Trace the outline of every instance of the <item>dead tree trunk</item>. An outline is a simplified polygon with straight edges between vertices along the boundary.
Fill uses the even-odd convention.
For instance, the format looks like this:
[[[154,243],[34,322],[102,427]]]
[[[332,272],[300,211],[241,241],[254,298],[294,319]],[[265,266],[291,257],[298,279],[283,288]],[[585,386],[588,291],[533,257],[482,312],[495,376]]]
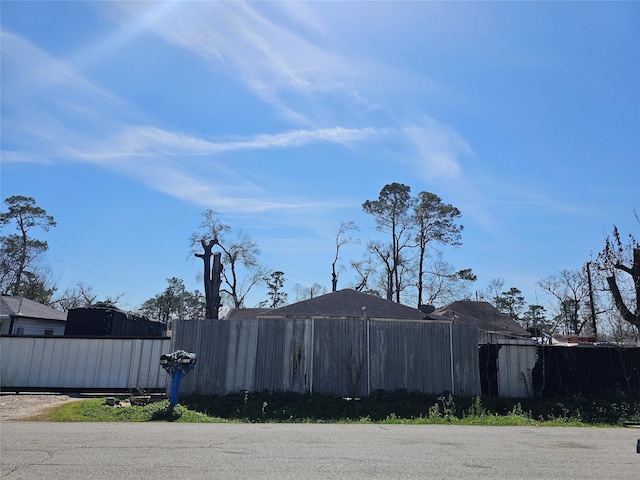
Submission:
[[[221,301],[220,293],[222,265],[220,252],[212,253],[214,245],[219,244],[217,239],[210,240],[207,244],[204,239],[200,241],[205,253],[194,255],[204,260],[204,283],[206,311],[205,315],[207,319],[218,319],[218,313]],[[212,267],[211,258],[213,255],[213,265]]]
[[[221,275],[223,267],[221,260],[221,253],[219,252],[214,253],[212,274],[211,281],[212,285],[211,289],[212,293],[212,305],[211,307],[213,315],[211,318],[218,319],[218,314],[221,303],[220,289],[221,283]]]
[[[624,301],[617,285],[615,277],[607,277],[606,279],[610,289],[616,307],[624,319],[633,325],[640,329],[640,317],[629,310]]]
[[[618,270],[631,274],[635,289],[636,311],[634,312],[629,309],[625,303],[620,292],[615,276],[611,276],[606,278],[608,284],[615,303],[616,307],[624,319],[636,327],[640,330],[640,247],[633,248],[633,255],[632,266],[628,267],[618,262],[613,266]]]

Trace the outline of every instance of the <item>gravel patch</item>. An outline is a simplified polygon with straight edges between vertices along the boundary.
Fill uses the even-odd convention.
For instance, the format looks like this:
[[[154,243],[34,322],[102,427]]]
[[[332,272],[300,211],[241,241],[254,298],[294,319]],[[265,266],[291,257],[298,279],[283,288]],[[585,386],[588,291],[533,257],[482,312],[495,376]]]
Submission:
[[[49,408],[55,406],[69,402],[88,398],[78,394],[41,393],[35,394],[23,393],[19,394],[7,393],[0,393],[0,421],[9,421],[24,420],[37,415]]]

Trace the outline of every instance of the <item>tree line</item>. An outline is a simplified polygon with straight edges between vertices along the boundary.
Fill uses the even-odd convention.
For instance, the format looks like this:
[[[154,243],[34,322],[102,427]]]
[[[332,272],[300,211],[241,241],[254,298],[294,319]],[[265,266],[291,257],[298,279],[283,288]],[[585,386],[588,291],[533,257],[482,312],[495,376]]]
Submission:
[[[341,251],[345,245],[360,243],[358,225],[352,221],[339,222],[331,261],[329,266],[331,291],[347,287],[409,305],[418,306],[424,303],[440,306],[456,300],[472,299],[471,286],[477,279],[471,268],[457,269],[444,258],[444,247],[461,247],[463,229],[460,210],[433,193],[421,191],[413,197],[409,186],[396,182],[383,186],[377,199],[363,201],[362,210],[373,217],[379,238],[366,242],[362,258],[342,263]],[[485,300],[520,323],[526,329],[537,335],[543,331],[588,336],[605,334],[614,339],[637,338],[640,331],[640,249],[637,238],[630,234],[624,239],[615,226],[600,254],[576,270],[563,270],[540,280],[537,285],[554,299],[554,307],[548,313],[543,305],[526,303],[521,291],[516,287],[504,288],[504,282],[498,278],[491,280],[483,291],[475,293],[475,299]],[[0,237],[0,288],[3,294],[18,295],[65,310],[104,302],[116,304],[122,295],[99,299],[91,287],[81,282],[57,295],[50,269],[42,259],[49,245],[35,236],[34,231],[46,232],[57,225],[55,220],[30,197],[12,196],[4,200],[5,209],[0,215],[2,230],[14,230]],[[285,290],[285,273],[281,270],[271,271],[259,262],[260,249],[247,233],[223,223],[215,211],[208,209],[203,212],[201,225],[190,235],[190,255],[201,256],[201,246],[214,240],[222,261],[219,291],[221,305],[236,308],[244,307],[249,292],[258,286],[266,288],[266,298],[257,305],[264,308],[276,308],[287,304],[290,296]],[[204,295],[198,290],[188,292],[182,279],[170,277],[165,290],[142,303],[139,312],[168,324],[175,318],[204,318],[205,313]],[[327,289],[318,282],[309,287],[296,284],[293,288],[294,300],[299,301],[326,293]],[[340,286],[340,276],[349,269],[353,279],[351,284]]]

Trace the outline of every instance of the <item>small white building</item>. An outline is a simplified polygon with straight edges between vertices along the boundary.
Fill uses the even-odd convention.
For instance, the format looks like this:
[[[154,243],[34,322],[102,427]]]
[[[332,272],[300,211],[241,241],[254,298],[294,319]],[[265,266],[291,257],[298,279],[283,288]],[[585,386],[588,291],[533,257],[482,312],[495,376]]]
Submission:
[[[2,295],[0,299],[0,335],[10,335],[19,336],[23,335],[50,336],[64,336],[67,315],[65,312],[57,310],[51,307],[17,296]]]

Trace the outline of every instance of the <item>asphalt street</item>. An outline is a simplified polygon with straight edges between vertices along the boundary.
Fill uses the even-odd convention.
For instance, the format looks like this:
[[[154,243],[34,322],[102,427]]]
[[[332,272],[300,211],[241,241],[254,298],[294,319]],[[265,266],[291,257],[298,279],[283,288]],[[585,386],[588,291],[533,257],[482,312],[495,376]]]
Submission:
[[[77,480],[130,478],[139,479],[305,479],[518,479],[640,479],[640,455],[636,451],[640,430],[615,428],[497,427],[388,425],[224,424],[118,423],[64,423],[4,422],[0,425],[2,478],[7,480],[28,479],[54,479]]]

